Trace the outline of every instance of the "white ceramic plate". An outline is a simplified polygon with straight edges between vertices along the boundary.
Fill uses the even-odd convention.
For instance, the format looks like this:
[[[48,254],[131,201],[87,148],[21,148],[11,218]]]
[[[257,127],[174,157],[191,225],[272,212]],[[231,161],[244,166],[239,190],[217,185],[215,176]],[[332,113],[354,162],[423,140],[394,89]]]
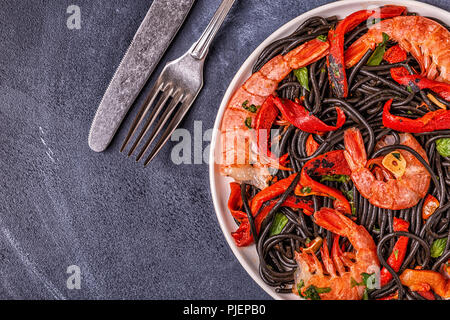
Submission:
[[[356,11],[386,4],[402,5],[407,7],[408,11],[415,12],[423,16],[432,16],[450,25],[450,16],[448,12],[444,10],[431,5],[415,1],[398,0],[394,1],[378,0],[371,1],[351,0],[344,0],[328,4],[317,8],[303,14],[292,20],[280,28],[267,38],[247,59],[236,74],[229,86],[223,98],[216,118],[210,151],[210,165],[209,163],[211,192],[218,220],[222,230],[228,243],[238,260],[254,280],[269,294],[276,299],[298,299],[294,294],[279,294],[275,292],[274,288],[265,284],[260,277],[258,271],[259,262],[255,247],[254,245],[248,247],[240,248],[236,246],[230,233],[237,229],[236,225],[227,208],[227,203],[230,191],[229,187],[229,183],[232,179],[221,176],[219,172],[219,167],[214,162],[214,152],[219,143],[217,134],[222,118],[227,103],[234,91],[241,86],[246,79],[250,76],[252,67],[263,49],[272,42],[288,35],[295,31],[296,27],[302,22],[312,16],[318,16],[327,17],[335,15],[342,18]]]

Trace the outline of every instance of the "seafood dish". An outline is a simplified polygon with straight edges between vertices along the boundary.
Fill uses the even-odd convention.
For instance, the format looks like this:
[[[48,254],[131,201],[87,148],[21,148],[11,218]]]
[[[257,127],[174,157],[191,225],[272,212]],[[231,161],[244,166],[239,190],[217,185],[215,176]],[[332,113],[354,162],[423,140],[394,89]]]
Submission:
[[[259,258],[259,277],[280,294],[295,294],[299,299],[322,300],[450,300],[450,28],[441,21],[409,11],[407,7],[387,4],[378,8],[357,11],[343,18],[314,16],[301,22],[295,32],[270,44],[262,51],[253,67],[251,76],[233,92],[226,106],[220,125],[219,152],[214,161],[219,164],[221,175],[232,178],[227,209],[235,222],[235,229],[231,235],[238,248],[253,246]]]

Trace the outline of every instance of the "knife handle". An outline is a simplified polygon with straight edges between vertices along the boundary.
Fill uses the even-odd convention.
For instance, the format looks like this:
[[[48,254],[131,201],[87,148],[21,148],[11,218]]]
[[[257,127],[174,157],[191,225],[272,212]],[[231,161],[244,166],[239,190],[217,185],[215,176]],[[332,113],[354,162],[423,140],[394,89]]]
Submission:
[[[209,47],[219,29],[232,6],[235,0],[223,0],[207,27],[198,41],[194,45],[192,49],[190,54],[196,59],[201,60],[205,58],[208,52]]]

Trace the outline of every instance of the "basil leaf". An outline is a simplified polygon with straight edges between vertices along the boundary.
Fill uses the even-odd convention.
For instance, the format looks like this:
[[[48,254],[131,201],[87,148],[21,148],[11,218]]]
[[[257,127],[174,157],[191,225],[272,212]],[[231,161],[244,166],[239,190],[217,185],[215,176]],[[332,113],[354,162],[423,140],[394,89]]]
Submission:
[[[436,258],[440,257],[443,253],[445,249],[447,242],[447,238],[443,238],[441,239],[437,239],[433,242],[430,250],[431,252],[431,256],[432,258]]]
[[[283,229],[286,225],[288,221],[288,219],[284,214],[280,213],[276,213],[275,217],[270,230],[270,236],[272,236],[280,234]]]
[[[308,69],[305,67],[301,68],[300,68],[293,71],[298,81],[306,90],[310,91],[309,86]]]
[[[386,44],[389,39],[389,36],[385,33],[383,33],[383,39],[382,43],[378,45],[373,53],[369,59],[367,63],[368,66],[377,66],[382,62],[384,54],[386,50]]]
[[[440,155],[444,157],[450,157],[450,138],[442,138],[437,140],[436,141],[436,148]]]
[[[348,183],[350,179],[351,178],[347,175],[323,175],[320,182],[329,181],[345,183]]]

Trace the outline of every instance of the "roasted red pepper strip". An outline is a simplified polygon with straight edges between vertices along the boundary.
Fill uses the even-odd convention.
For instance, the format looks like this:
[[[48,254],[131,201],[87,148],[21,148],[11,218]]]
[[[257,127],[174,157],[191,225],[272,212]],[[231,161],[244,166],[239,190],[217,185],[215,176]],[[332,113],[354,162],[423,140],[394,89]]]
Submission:
[[[301,130],[305,132],[312,133],[320,133],[325,132],[334,131],[340,128],[344,124],[346,119],[345,114],[340,108],[336,107],[337,117],[337,122],[336,126],[331,126],[326,124],[318,118],[312,114],[301,105],[290,100],[286,99],[281,99],[275,96],[274,102],[277,107],[283,115],[283,116],[287,121]]]
[[[273,157],[268,147],[269,132],[271,128],[279,113],[277,108],[274,103],[274,96],[269,96],[262,105],[259,110],[256,116],[254,129],[256,130],[257,136],[257,142],[258,148],[261,152],[269,157]],[[261,141],[261,135],[265,134],[265,139]]]
[[[313,137],[314,136],[310,134],[307,139],[305,149],[307,156],[310,156],[314,154],[318,148],[319,147],[319,143],[317,143]]]
[[[292,174],[287,178],[280,180],[276,182],[270,186],[262,190],[257,194],[253,198],[250,203],[250,208],[253,215],[256,215],[261,207],[265,202],[273,199],[283,194],[293,181],[297,174]],[[301,200],[302,204],[299,204],[300,208],[304,208],[308,210],[313,211],[311,206],[311,202],[303,200]]]
[[[450,101],[450,84],[448,84],[432,80],[417,74],[411,75],[406,68],[402,67],[398,67],[394,68],[391,68],[390,72],[393,79],[400,84],[405,86],[409,86],[415,93],[422,89],[429,89],[435,92],[443,98],[448,101]],[[402,49],[399,45],[396,45],[387,50],[383,58],[388,62],[392,64],[397,63],[404,61],[407,57],[406,51]]]
[[[403,132],[414,133],[433,132],[431,131],[450,129],[450,110],[445,110],[441,109],[436,111],[429,112],[422,117],[417,119],[412,119],[404,117],[392,115],[390,112],[390,108],[393,100],[387,101],[384,107],[383,114],[383,125],[388,128]]]
[[[413,92],[417,92],[424,89],[429,89],[433,91],[439,95],[446,100],[450,102],[450,84],[445,83],[429,79],[423,76],[416,74],[409,74],[406,68],[402,67],[392,68],[391,73],[392,78],[398,83],[405,86],[409,86]]]
[[[393,250],[387,261],[388,265],[392,267],[394,271],[398,272],[400,268],[406,254],[409,238],[407,237],[399,237],[399,238],[393,248]],[[394,217],[393,228],[394,232],[401,232],[399,231],[407,232],[409,227],[409,223],[405,220]],[[380,283],[382,287],[386,285],[392,279],[392,275],[387,269],[383,267],[380,274]]]
[[[379,10],[364,10],[358,11],[348,16],[343,20],[339,22],[335,30],[330,30],[328,37],[330,45],[329,55],[327,57],[327,63],[330,83],[335,93],[338,97],[347,97],[348,93],[348,87],[345,70],[344,49],[344,35],[353,29],[358,25],[371,17],[374,18],[391,18],[402,14],[406,11],[406,7],[389,5],[381,7]]]
[[[350,175],[351,173],[344,155],[344,150],[334,150],[314,158],[305,163],[302,169],[300,181],[295,190],[295,194],[301,196],[316,195],[330,197],[335,199],[334,206],[337,210],[350,214],[351,212],[351,207],[346,197],[339,190],[326,186],[316,181],[311,177],[316,177],[324,175]]]
[[[239,227],[236,231],[231,234],[237,246],[240,247],[250,245],[253,241],[253,237],[251,234],[248,219],[243,219]],[[311,201],[304,201],[293,196],[289,196],[282,204],[283,207],[298,208],[309,210],[313,211],[313,206]],[[265,219],[270,211],[276,204],[278,200],[271,200],[268,205],[263,208],[256,217],[254,223],[255,221],[256,232],[259,233],[262,224]],[[254,211],[252,215],[255,215]]]
[[[228,202],[228,208],[233,217],[237,220],[240,221],[247,218],[247,216],[245,212],[241,211],[243,205],[241,195],[241,191],[240,184],[235,182],[231,182],[233,183],[230,183],[230,188],[231,190]]]
[[[430,194],[428,194],[425,199],[422,209],[422,218],[425,220],[427,220],[436,210],[439,207],[440,203],[435,197]]]

